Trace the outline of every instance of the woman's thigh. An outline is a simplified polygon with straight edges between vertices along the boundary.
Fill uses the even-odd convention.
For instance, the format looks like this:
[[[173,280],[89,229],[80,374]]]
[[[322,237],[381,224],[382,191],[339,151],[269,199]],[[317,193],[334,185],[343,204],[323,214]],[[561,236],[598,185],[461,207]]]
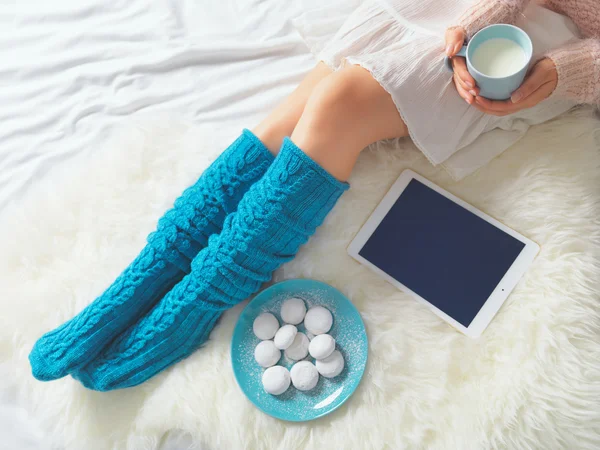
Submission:
[[[283,138],[291,135],[299,120],[304,110],[306,104],[314,88],[326,77],[334,72],[321,61],[309,73],[292,93],[271,112],[253,131],[272,153],[276,154],[280,148]]]
[[[301,116],[292,134],[292,140],[306,153],[339,179],[347,179],[360,152],[370,144],[379,140],[407,136],[408,131],[390,95],[373,77],[368,71],[359,66],[351,65],[322,79],[312,91]]]

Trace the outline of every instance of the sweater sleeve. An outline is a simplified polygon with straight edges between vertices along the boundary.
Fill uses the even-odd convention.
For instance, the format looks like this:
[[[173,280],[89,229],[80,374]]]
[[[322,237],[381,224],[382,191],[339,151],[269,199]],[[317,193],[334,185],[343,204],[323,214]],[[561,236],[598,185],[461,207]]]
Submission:
[[[467,33],[468,39],[481,29],[488,25],[498,23],[507,23],[511,24],[515,22],[518,16],[528,4],[530,0],[480,0],[465,12],[459,20],[458,26],[463,27]]]
[[[556,65],[558,76],[558,83],[554,94],[575,100],[581,103],[594,104],[600,106],[600,39],[591,38],[577,41],[555,49],[546,54]]]

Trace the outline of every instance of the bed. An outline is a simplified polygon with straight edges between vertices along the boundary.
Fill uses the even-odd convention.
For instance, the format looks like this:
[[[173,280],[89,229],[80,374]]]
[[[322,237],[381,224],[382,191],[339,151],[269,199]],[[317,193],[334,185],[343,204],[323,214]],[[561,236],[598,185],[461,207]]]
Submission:
[[[0,99],[0,215],[9,204],[21,201],[30,188],[68,160],[85,158],[102,147],[116,125],[126,118],[145,115],[181,116],[184,120],[214,128],[228,141],[244,127],[252,127],[297,84],[315,62],[288,20],[298,12],[303,2],[240,0],[120,0],[108,2],[101,0],[61,0],[57,2],[3,2],[0,6]],[[7,392],[0,400],[0,431],[33,437],[11,448],[34,448],[36,438],[23,410],[15,406],[14,396]],[[20,433],[10,424],[13,419],[24,427]],[[0,442],[12,442],[8,437],[0,436]]]
[[[292,90],[314,63],[289,19],[295,15],[303,2],[213,0],[207,1],[141,0],[108,2],[99,0],[61,0],[57,2],[13,2],[2,2],[2,28],[0,52],[2,59],[0,94],[2,98],[0,113],[2,145],[0,149],[0,208],[22,197],[27,188],[65,160],[100,148],[113,126],[127,117],[143,114],[177,114],[196,123],[212,126],[233,136],[243,127],[252,127],[279,101]]]
[[[175,401],[166,403],[164,377],[120,398],[82,394],[70,379],[47,387],[27,381],[26,357],[37,316],[5,314],[0,335],[0,374],[7,382],[0,386],[0,441],[10,448],[45,449],[50,441],[74,450],[98,411],[114,411],[114,425],[123,417],[137,417],[127,407],[144,409],[145,416],[127,425],[135,440],[123,430],[121,445],[113,447],[134,449],[237,448],[245,441],[252,448],[319,448],[319,440],[334,428],[343,448],[415,448],[430,443],[432,448],[535,448],[542,441],[546,448],[596,448],[600,443],[600,414],[598,410],[600,365],[586,359],[600,350],[600,319],[594,307],[598,299],[592,288],[600,270],[592,257],[600,250],[597,174],[600,169],[598,119],[586,107],[531,131],[525,139],[483,171],[458,184],[429,165],[408,140],[363,155],[351,182],[354,188],[298,258],[276,274],[276,280],[297,277],[319,278],[341,289],[358,306],[381,353],[373,351],[365,381],[347,408],[313,425],[293,426],[272,422],[245,402],[228,372],[201,378],[207,387],[225,377],[218,398],[226,403],[227,420],[203,416],[204,393],[190,391],[189,406],[179,402],[166,434],[144,434],[144,430],[161,430],[164,411],[173,411]],[[74,205],[77,187],[97,201],[98,212],[109,212],[93,183],[110,179],[112,160],[114,172],[128,178],[131,189],[141,187],[136,165],[163,159],[171,173],[189,176],[199,169],[219,152],[213,142],[229,142],[245,127],[252,127],[297,84],[316,62],[290,21],[320,1],[238,0],[61,0],[57,2],[10,2],[0,4],[0,220],[24,208],[21,218],[39,222],[20,227],[13,221],[9,241],[27,240],[27,253],[43,260],[45,248],[60,244],[60,226],[69,225],[68,218],[56,219],[56,210]],[[419,306],[348,259],[343,250],[398,173],[409,166],[543,244],[539,263],[478,344],[463,339]],[[159,212],[188,181],[175,180],[172,186],[154,180],[161,203],[145,209],[140,231],[119,241],[122,261],[130,257]],[[97,156],[122,124],[146,120],[166,119],[143,137],[159,141],[160,149],[136,142],[130,156],[127,141],[112,147],[108,161]],[[212,336],[211,359],[226,361],[228,338],[240,308],[236,308]],[[77,402],[60,410],[86,412],[82,418],[50,417],[30,405],[46,405],[71,395]],[[0,307],[9,307],[16,298],[26,307],[34,305],[29,285],[22,297],[14,281],[0,298]],[[188,380],[206,363],[190,357],[166,378]],[[106,448],[100,435],[109,428],[89,429],[86,448]],[[82,303],[57,306],[57,313],[67,316]],[[416,349],[428,344],[433,360],[422,359]],[[7,256],[19,259],[18,245],[11,241]],[[18,273],[5,266],[2,280],[7,283]],[[185,122],[204,131],[197,133],[176,126]],[[563,321],[553,315],[558,309],[570,312]],[[189,169],[181,168],[175,160],[188,157]],[[244,419],[243,431],[226,426]],[[80,185],[59,184],[73,175]],[[22,402],[23,390],[31,391],[28,406]],[[475,359],[461,365],[460,356],[475,355]],[[258,431],[275,426],[270,438]],[[129,199],[144,201],[138,189]],[[195,427],[199,438],[191,439],[188,432]],[[350,8],[354,2],[340,1],[340,7]],[[470,447],[471,437],[484,445]],[[186,143],[176,142],[180,130]],[[44,230],[48,218],[54,231]]]

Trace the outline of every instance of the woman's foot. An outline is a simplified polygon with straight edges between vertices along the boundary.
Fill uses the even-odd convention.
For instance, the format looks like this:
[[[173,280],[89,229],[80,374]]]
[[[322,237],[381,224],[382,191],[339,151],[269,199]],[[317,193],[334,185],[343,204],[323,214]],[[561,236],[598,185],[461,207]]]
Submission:
[[[252,185],[264,175],[273,160],[273,156],[257,137],[245,129],[242,135],[205,171],[196,183],[185,191],[175,202],[175,206],[160,219],[157,230],[149,235],[147,245],[131,264],[104,293],[75,317],[54,330],[47,333],[36,342],[29,357],[34,377],[44,382],[62,377],[93,359],[117,336],[131,326],[189,272],[191,261],[207,243],[210,236],[221,231],[225,217],[236,209],[240,200]]]
[[[150,246],[146,246],[138,256],[104,293],[75,317],[57,328],[43,335],[35,344],[29,356],[33,374],[36,379],[43,381],[49,381],[65,376],[74,368],[88,361],[91,355],[96,355],[109,340],[132,324],[132,319],[145,314],[152,305],[175,285],[186,274],[178,266],[170,262]]]
[[[348,185],[335,179],[293,144],[290,140],[286,140],[277,158],[263,178],[252,187],[239,204],[238,210],[226,219],[221,234],[212,236],[208,245],[193,261],[191,273],[185,277],[144,317],[107,347],[100,356],[72,374],[88,388],[103,391],[134,386],[143,382],[174,363],[188,356],[206,340],[223,311],[254,294],[281,264],[292,259],[301,245],[305,243],[333,207]]]

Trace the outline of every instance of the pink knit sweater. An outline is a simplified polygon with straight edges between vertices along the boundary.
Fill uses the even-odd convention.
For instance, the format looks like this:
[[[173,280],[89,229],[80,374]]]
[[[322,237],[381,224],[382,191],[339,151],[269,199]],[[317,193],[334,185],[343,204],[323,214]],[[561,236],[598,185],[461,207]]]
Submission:
[[[558,83],[556,89],[556,94],[570,98],[582,103],[588,103],[600,106],[600,0],[535,0],[540,5],[571,18],[585,38],[550,51],[546,56],[554,61],[558,74]],[[484,26],[494,23],[514,23],[521,11],[526,7],[530,0],[481,0],[461,17],[459,25],[465,28],[467,34],[471,36]]]

